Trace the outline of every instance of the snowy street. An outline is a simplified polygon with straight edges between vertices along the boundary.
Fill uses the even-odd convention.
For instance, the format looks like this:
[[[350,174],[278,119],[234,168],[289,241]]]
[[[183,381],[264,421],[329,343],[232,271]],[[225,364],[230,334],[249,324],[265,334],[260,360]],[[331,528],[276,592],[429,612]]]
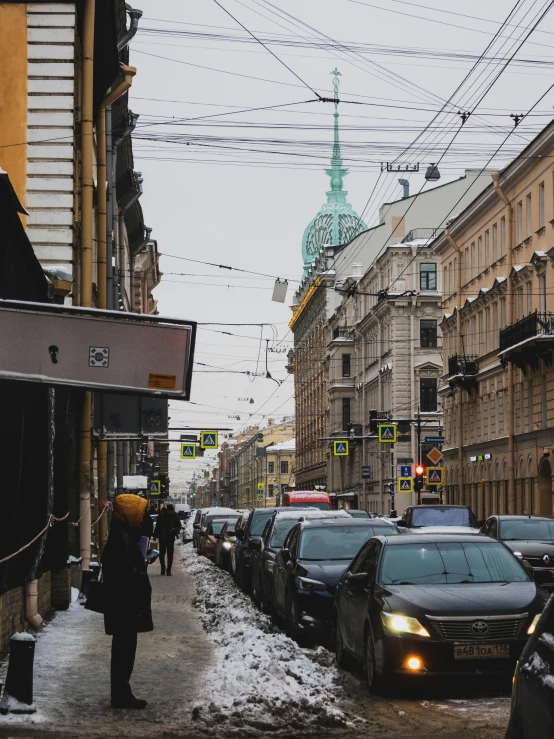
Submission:
[[[362,675],[337,669],[333,654],[324,648],[302,649],[255,607],[249,597],[240,592],[229,575],[193,551],[191,543],[177,549],[184,566],[175,566],[173,579],[161,578],[157,564],[150,568],[153,593],[155,633],[141,635],[133,681],[137,695],[147,698],[150,704],[144,712],[114,711],[109,708],[109,637],[104,636],[101,618],[74,603],[68,612],[57,615],[38,638],[35,662],[35,701],[39,712],[33,716],[0,718],[0,737],[102,739],[108,737],[166,739],[205,737],[285,737],[324,736],[354,739],[361,737],[385,737],[389,739],[420,739],[434,732],[443,739],[465,739],[476,735],[483,739],[501,739],[504,735],[510,698],[487,697],[483,689],[458,688],[440,696],[431,690],[401,697],[369,697]]]

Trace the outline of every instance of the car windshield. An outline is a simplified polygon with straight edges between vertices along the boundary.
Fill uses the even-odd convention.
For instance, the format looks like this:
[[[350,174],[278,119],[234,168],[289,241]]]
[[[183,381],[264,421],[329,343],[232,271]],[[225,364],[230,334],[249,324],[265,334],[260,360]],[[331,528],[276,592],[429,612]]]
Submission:
[[[412,510],[412,526],[415,528],[431,526],[477,526],[468,508],[453,508],[437,506],[416,508]]]
[[[290,507],[293,508],[306,508],[306,507],[319,509],[320,510],[330,510],[330,506],[328,502],[312,502],[310,501],[302,502],[297,502],[291,503]]]
[[[489,582],[523,582],[528,580],[526,573],[511,553],[502,544],[495,542],[477,542],[466,543],[452,542],[442,543],[424,542],[424,543],[399,545],[387,547],[384,555],[380,582],[385,585],[402,584],[432,585]]]
[[[504,540],[539,540],[554,541],[554,521],[526,519],[527,520],[510,520],[502,521],[501,526],[501,538]]]
[[[348,509],[347,512],[349,515],[355,518],[368,518],[369,514],[364,510],[356,510]]]
[[[287,535],[292,528],[297,523],[297,519],[288,519],[282,520],[277,520],[274,525],[268,546],[275,548],[281,548]]]
[[[272,509],[266,510],[268,511],[263,511],[254,515],[251,525],[250,536],[261,536],[268,520],[273,513]]]
[[[218,523],[220,522],[213,522],[212,525],[211,534],[214,535],[218,535],[221,533],[222,529],[225,524],[224,522]]]
[[[222,518],[221,514],[217,515],[218,514],[213,514],[215,515],[207,516],[203,523],[204,527],[206,527],[207,528],[210,522],[215,520],[216,519],[222,519]],[[230,517],[224,516],[225,520],[234,521],[238,520],[238,515],[235,519],[235,517]]]
[[[304,530],[301,536],[299,554],[299,559],[315,561],[316,560],[352,560],[364,543],[375,534],[373,526],[347,525]]]

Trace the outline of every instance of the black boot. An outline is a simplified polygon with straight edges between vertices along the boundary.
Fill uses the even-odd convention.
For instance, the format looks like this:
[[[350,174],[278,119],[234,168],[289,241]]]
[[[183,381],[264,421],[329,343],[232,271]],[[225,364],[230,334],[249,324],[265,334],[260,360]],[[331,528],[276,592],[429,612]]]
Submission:
[[[161,563],[161,576],[164,576],[166,574],[166,570],[165,565],[164,563]]]
[[[112,696],[111,703],[111,707],[117,709],[144,709],[147,705],[147,701],[143,699],[139,699],[134,696],[130,690],[128,693],[118,696]]]
[[[171,576],[172,574],[171,569],[169,566],[167,569],[167,576]]]

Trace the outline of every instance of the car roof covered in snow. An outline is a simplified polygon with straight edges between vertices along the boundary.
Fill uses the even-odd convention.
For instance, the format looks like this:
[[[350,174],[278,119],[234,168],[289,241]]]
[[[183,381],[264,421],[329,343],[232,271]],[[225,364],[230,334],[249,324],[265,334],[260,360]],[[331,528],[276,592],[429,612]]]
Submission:
[[[375,519],[369,518],[365,519],[359,518],[353,518],[347,514],[343,517],[317,519],[309,518],[300,522],[302,528],[318,528],[338,526],[359,527],[369,527],[396,528],[393,524],[381,519]]]

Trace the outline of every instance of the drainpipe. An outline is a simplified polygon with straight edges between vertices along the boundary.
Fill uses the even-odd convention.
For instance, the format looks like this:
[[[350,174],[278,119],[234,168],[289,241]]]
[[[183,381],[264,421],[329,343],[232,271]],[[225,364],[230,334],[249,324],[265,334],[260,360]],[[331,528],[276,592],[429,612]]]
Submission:
[[[456,306],[457,310],[456,323],[456,347],[458,356],[463,355],[461,310],[463,302],[462,287],[463,282],[462,277],[462,250],[452,236],[447,228],[445,234],[447,240],[450,245],[458,254],[458,268],[456,276]],[[464,458],[463,454],[464,438],[464,428],[463,424],[464,408],[463,388],[459,388],[457,400],[457,425],[458,453],[460,496],[460,502],[464,501]],[[471,504],[468,499],[465,504]],[[450,499],[447,503],[454,503]]]
[[[38,579],[35,579],[25,584],[25,598],[24,611],[26,620],[34,629],[38,629],[43,624],[43,618],[38,612]]]
[[[84,7],[82,39],[82,86],[81,104],[82,112],[81,135],[81,195],[80,304],[85,307],[92,307],[93,220],[93,95],[95,0],[85,0]],[[82,559],[82,568],[87,569],[90,563],[91,515],[90,511],[91,491],[91,441],[92,393],[86,391],[81,419],[80,440],[80,551]],[[34,598],[30,598],[31,605]]]
[[[106,108],[106,157],[107,179],[107,206],[106,229],[107,278],[107,309],[114,310],[113,289],[114,280],[113,259],[113,233],[112,229],[113,215],[113,176],[113,147],[112,124],[112,110],[111,105]]]
[[[117,47],[118,51],[122,51],[127,46],[131,40],[137,33],[139,21],[143,14],[141,10],[137,9],[133,9],[130,5],[126,3],[125,7],[130,19],[130,23],[129,28],[123,36],[119,40],[117,43]]]
[[[98,269],[98,307],[106,309],[107,305],[107,252],[106,233],[107,211],[107,195],[106,188],[107,184],[106,165],[106,108],[129,90],[136,72],[135,67],[122,66],[123,79],[121,83],[105,97],[100,106],[97,121],[96,131],[97,135],[97,175],[98,179],[97,194],[98,203],[97,208]]]
[[[508,366],[507,386],[508,390],[507,398],[508,406],[508,514],[516,514],[515,475],[515,453],[514,436],[515,430],[514,407],[514,365],[509,361]],[[499,172],[493,172],[492,177],[495,192],[507,208],[507,220],[506,246],[507,258],[506,265],[508,269],[506,293],[506,324],[510,326],[513,322],[514,308],[514,297],[511,273],[513,264],[513,237],[514,231],[513,224],[514,212],[511,202],[499,185]]]
[[[98,308],[103,309],[108,308],[107,249],[107,154],[106,131],[106,110],[113,102],[124,94],[131,86],[136,71],[134,67],[122,66],[123,81],[105,97],[100,106],[97,121],[96,131],[97,137],[97,208],[98,272],[97,276],[98,290]],[[108,451],[106,443],[99,443],[98,448],[98,500],[100,507],[105,506],[107,502],[108,464]],[[101,552],[108,537],[107,519],[104,514],[99,523],[99,543]],[[110,274],[112,270],[112,256],[110,252]]]

